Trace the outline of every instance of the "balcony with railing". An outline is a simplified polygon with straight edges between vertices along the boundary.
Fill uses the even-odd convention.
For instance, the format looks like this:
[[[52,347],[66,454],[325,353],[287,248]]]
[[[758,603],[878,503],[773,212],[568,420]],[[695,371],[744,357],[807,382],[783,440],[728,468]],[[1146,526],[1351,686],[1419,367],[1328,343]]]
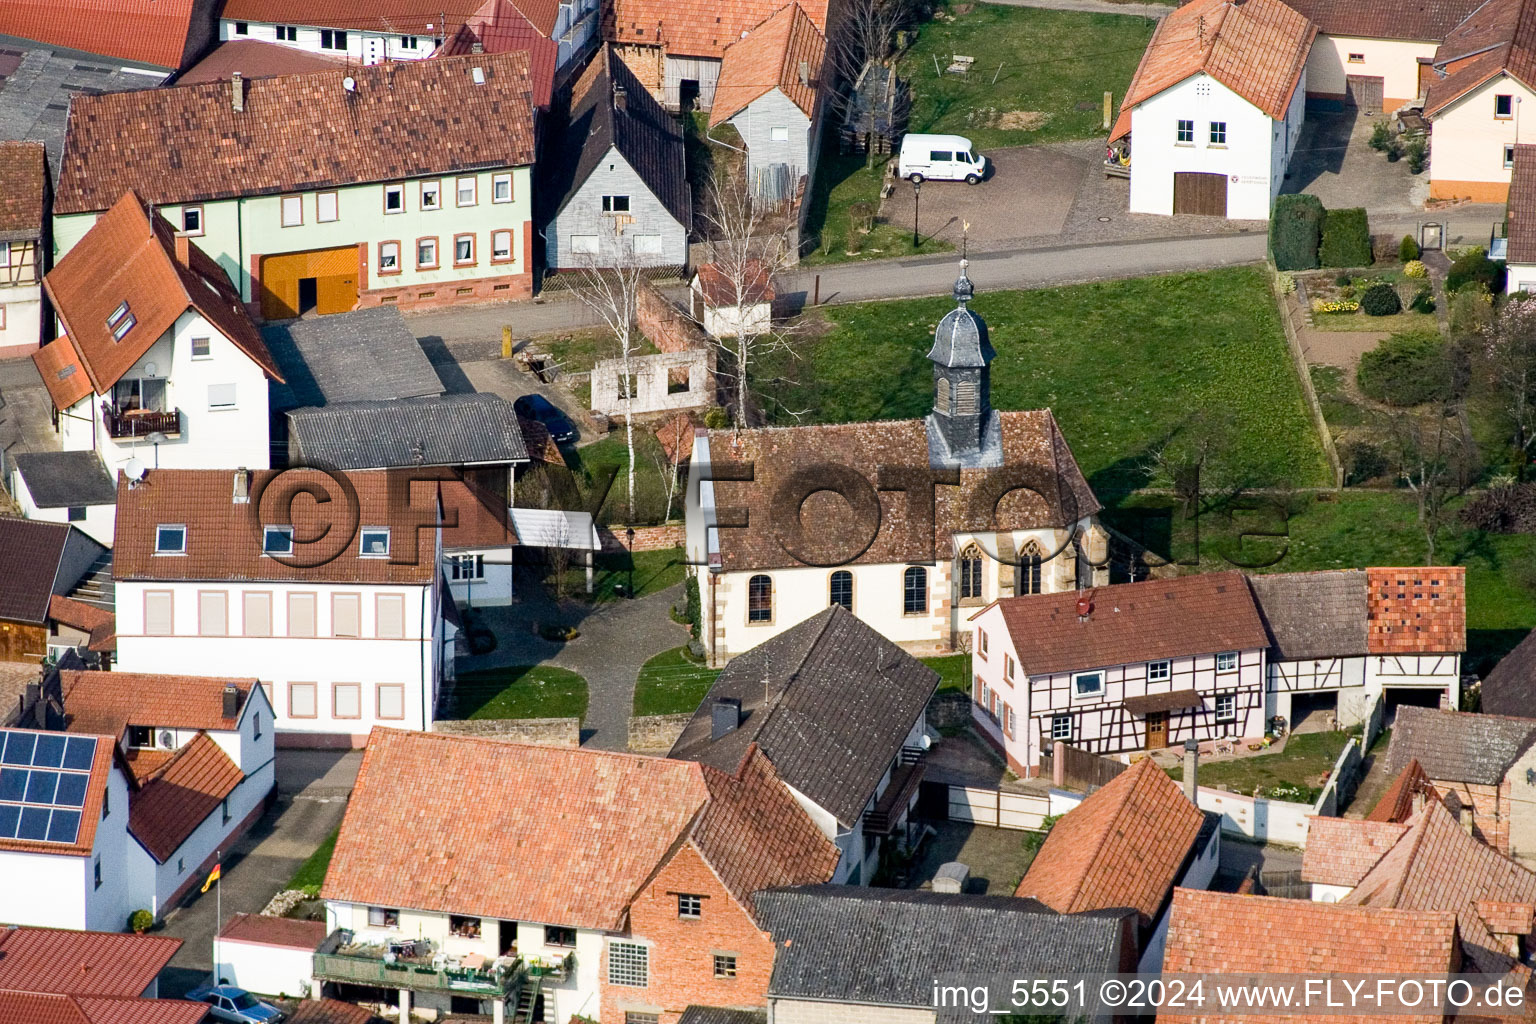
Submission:
[[[451,994],[496,999],[515,997],[525,988],[546,984],[557,984],[575,973],[575,952],[561,958],[502,956],[492,960],[479,955],[453,956],[434,950],[429,940],[363,941],[347,930],[339,929],[327,938],[314,955],[314,977],[322,980],[395,989],[446,992]]]
[[[903,756],[898,759],[900,763],[892,770],[890,781],[876,802],[874,808],[866,813],[863,820],[863,833],[868,836],[885,836],[894,831],[901,821],[920,785],[924,774],[925,764],[919,753],[909,758],[906,752],[917,748],[903,748]]]
[[[104,402],[102,408],[103,422],[108,435],[114,439],[145,438],[157,432],[167,436],[179,435],[181,431],[179,409],[165,411],[138,409],[124,409]]]

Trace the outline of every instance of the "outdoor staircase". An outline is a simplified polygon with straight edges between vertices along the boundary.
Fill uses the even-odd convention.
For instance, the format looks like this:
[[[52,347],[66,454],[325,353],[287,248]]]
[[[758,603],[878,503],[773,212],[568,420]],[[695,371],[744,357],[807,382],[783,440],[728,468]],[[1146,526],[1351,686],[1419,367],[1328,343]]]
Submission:
[[[535,1012],[541,992],[543,977],[538,975],[529,974],[524,976],[516,994],[516,1001],[510,1024],[533,1024]]]
[[[100,555],[87,571],[79,583],[67,596],[79,601],[99,607],[109,611],[115,611],[115,589],[112,572],[112,552],[108,551]]]

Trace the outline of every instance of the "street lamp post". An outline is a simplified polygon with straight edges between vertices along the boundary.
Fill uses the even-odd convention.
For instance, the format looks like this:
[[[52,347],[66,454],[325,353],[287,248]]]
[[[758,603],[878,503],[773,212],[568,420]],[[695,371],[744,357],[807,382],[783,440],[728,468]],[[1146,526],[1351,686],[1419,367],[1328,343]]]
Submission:
[[[626,529],[626,538],[628,543],[629,553],[629,568],[628,573],[629,577],[628,596],[632,600],[634,596],[634,543],[635,531],[632,526]]]
[[[914,206],[913,248],[916,249],[920,246],[919,226],[919,201],[921,182],[920,180],[913,180]]]

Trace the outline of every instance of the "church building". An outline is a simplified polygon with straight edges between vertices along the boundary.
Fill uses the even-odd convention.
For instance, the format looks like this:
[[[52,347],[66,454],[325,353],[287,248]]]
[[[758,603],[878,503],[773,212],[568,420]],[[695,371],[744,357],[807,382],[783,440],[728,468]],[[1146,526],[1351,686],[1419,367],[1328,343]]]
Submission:
[[[998,411],[990,402],[990,365],[996,355],[984,319],[970,308],[975,292],[963,259],[954,291],[955,307],[942,318],[927,357],[933,364],[933,408],[923,419],[747,429],[698,430],[694,438],[687,506],[687,559],[699,581],[703,640],[716,666],[838,603],[907,651],[921,655],[953,652],[969,645],[968,616],[995,599],[1021,594],[1059,592],[1108,582],[1108,537],[1096,518],[1100,507],[1050,410]]]

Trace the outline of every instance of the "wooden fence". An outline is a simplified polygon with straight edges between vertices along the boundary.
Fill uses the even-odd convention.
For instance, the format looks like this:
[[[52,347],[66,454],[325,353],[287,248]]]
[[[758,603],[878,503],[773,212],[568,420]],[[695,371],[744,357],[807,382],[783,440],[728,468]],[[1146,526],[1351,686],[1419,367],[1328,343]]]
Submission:
[[[1127,769],[1129,765],[1057,741],[1051,754],[1040,754],[1040,776],[1050,778],[1054,787],[1083,791],[1091,791],[1105,785]],[[1058,755],[1061,759],[1060,772],[1057,763]]]

